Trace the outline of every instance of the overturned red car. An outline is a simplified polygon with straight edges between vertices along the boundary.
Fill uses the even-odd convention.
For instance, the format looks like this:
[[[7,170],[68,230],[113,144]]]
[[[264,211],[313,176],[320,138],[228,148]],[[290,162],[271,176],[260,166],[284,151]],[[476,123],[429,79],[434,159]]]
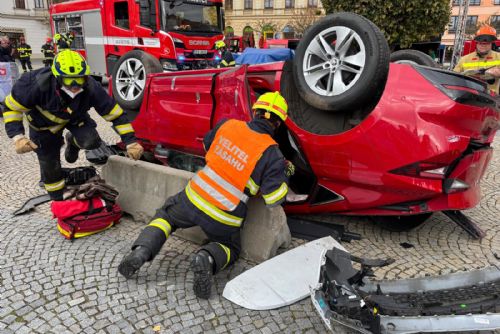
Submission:
[[[176,167],[194,169],[192,162],[203,164],[202,137],[223,118],[250,120],[252,116],[251,105],[260,94],[270,91],[280,91],[289,103],[289,116],[277,139],[284,156],[295,164],[297,171],[289,183],[292,194],[285,208],[288,213],[298,214],[327,212],[351,215],[369,215],[385,227],[394,230],[406,230],[421,224],[436,211],[443,211],[456,222],[467,228],[472,235],[481,238],[482,231],[459,212],[473,207],[480,202],[480,182],[492,156],[491,144],[500,123],[499,97],[491,95],[483,82],[444,70],[416,65],[389,63],[389,49],[381,31],[364,17],[349,13],[337,13],[318,21],[302,38],[293,61],[228,68],[153,74],[148,77],[142,107],[133,124],[137,135],[148,152],[148,157]]]

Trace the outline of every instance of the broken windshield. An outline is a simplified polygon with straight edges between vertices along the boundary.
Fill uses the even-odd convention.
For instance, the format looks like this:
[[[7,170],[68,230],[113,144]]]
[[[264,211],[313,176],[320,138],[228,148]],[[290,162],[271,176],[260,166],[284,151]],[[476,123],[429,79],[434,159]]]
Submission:
[[[165,31],[173,31],[181,33],[222,33],[220,28],[221,24],[221,19],[220,6],[213,5],[205,0],[182,1],[176,0],[163,0],[161,3],[161,11],[162,29]]]

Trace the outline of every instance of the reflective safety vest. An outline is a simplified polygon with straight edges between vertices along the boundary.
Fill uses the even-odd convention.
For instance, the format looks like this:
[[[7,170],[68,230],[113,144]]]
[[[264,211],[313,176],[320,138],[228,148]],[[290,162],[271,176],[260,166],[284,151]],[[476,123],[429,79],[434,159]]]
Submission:
[[[469,70],[488,69],[493,67],[500,66],[500,52],[491,51],[485,56],[480,58],[476,52],[471,53],[461,58],[454,71],[463,73]],[[492,90],[498,94],[499,92],[499,86],[500,80],[497,78],[494,82],[488,85],[488,89]]]
[[[248,197],[244,190],[257,163],[265,150],[272,145],[277,145],[270,135],[256,132],[250,129],[245,121],[229,120],[220,127],[206,155],[206,166],[191,179],[188,185],[188,197],[193,204],[213,218],[224,223],[221,219],[214,218],[225,214],[219,210],[230,211],[236,209],[240,201],[247,203]],[[194,191],[198,196],[189,196],[189,191]],[[238,226],[238,223],[228,225]]]

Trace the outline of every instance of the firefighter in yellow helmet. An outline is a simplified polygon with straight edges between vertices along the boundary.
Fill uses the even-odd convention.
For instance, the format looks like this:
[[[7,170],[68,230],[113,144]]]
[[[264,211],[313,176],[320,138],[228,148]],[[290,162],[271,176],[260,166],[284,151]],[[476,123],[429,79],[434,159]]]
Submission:
[[[54,41],[57,47],[57,52],[59,52],[66,49],[70,49],[75,37],[75,32],[71,31],[67,33],[58,33],[54,35]]]
[[[143,150],[140,144],[136,142],[134,131],[123,110],[90,75],[90,70],[85,60],[79,53],[65,49],[56,55],[51,67],[46,67],[26,73],[15,83],[10,94],[5,99],[4,120],[7,134],[13,141],[17,153],[35,152],[38,158],[43,182],[46,190],[53,200],[62,200],[65,183],[61,169],[60,151],[64,142],[63,130],[67,128],[65,156],[66,162],[73,163],[77,160],[80,149],[93,149],[100,146],[101,140],[96,130],[96,123],[87,113],[92,107],[106,120],[111,122],[125,144],[130,158],[139,159]],[[27,120],[29,127],[29,139],[25,135],[23,117]]]
[[[247,202],[250,196],[262,195],[267,206],[274,207],[284,202],[288,189],[288,179],[294,172],[293,164],[286,161],[273,137],[280,126],[287,118],[287,102],[278,92],[270,92],[262,95],[253,106],[255,118],[249,122],[234,120],[223,120],[205,135],[203,143],[206,150],[206,166],[195,174],[183,191],[167,199],[165,203],[156,213],[154,217],[132,245],[132,252],[125,256],[118,268],[119,272],[128,279],[146,262],[153,260],[170,235],[178,228],[188,228],[196,225],[200,226],[211,241],[196,253],[191,263],[191,269],[194,273],[194,291],[196,296],[206,299],[210,296],[213,275],[233,264],[238,259],[241,249],[240,230],[247,213]]]
[[[220,63],[218,65],[219,68],[224,67],[234,67],[235,65],[235,61],[232,54],[228,49],[224,41],[220,40],[215,43],[215,49],[219,51],[221,59]]]
[[[500,53],[492,50],[493,43],[496,39],[496,30],[490,26],[484,24],[477,32],[475,37],[476,45],[476,52],[471,53],[462,57],[454,69],[454,71],[469,75],[485,81],[488,83],[488,88],[497,94],[499,94],[500,77]]]

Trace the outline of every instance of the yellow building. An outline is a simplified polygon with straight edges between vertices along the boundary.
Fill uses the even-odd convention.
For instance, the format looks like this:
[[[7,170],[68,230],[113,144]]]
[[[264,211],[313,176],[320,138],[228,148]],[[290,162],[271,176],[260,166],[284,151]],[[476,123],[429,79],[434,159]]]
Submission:
[[[467,33],[467,38],[471,38],[475,32],[478,25],[488,21],[496,28],[498,33],[500,33],[500,0],[470,0],[469,3],[466,33]],[[459,4],[461,0],[451,0],[452,10],[452,14],[449,25],[442,38],[442,44],[447,45],[453,45],[455,37],[459,12]]]
[[[272,38],[273,36],[277,38],[284,37],[288,38],[299,37],[303,32],[306,26],[310,24],[325,14],[320,0],[225,0],[226,35],[230,35],[241,36],[246,35],[253,31],[254,37],[256,41],[264,34],[266,38]]]

